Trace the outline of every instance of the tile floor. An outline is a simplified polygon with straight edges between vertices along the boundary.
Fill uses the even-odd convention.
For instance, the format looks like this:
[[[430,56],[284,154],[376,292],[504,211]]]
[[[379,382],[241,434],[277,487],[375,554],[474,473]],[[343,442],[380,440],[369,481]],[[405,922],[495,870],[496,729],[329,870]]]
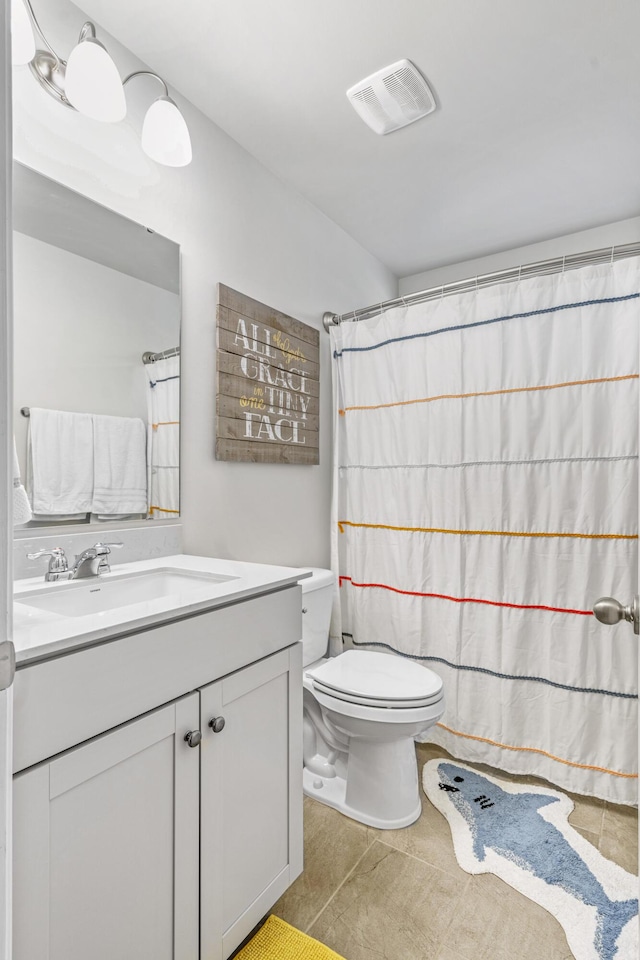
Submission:
[[[412,827],[396,831],[381,831],[366,827],[313,800],[305,798],[305,871],[271,911],[332,948],[347,960],[555,960],[573,960],[561,926],[550,914],[491,874],[472,877],[459,868],[453,851],[449,825],[424,796],[422,816]],[[638,850],[638,811],[596,800],[572,796],[576,807],[569,821],[607,857],[637,874]],[[430,743],[417,746],[420,769],[426,760],[448,754]],[[498,772],[498,776],[519,781],[545,783],[531,778],[514,777]]]

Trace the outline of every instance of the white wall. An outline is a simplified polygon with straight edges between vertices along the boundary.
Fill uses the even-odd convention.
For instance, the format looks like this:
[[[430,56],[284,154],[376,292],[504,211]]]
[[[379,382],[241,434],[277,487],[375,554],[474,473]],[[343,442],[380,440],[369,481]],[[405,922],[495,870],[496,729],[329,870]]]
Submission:
[[[481,258],[442,266],[403,278],[399,282],[399,295],[406,295],[440,285],[543,260],[599,249],[615,245],[640,241],[640,217],[638,217],[516,248]]]
[[[22,162],[182,244],[183,317],[182,338],[182,496],[185,551],[272,563],[328,565],[329,559],[329,516],[331,473],[331,396],[328,336],[321,332],[321,418],[319,467],[233,464],[214,461],[216,283],[222,282],[316,327],[325,309],[340,312],[397,295],[396,277],[336,225],[280,181],[187,102],[176,97],[190,127],[194,151],[193,164],[183,169],[162,168],[148,160],[139,147],[140,116],[157,88],[144,79],[130,85],[130,117],[118,125],[98,124],[60,106],[39,90],[25,66],[14,71],[14,155]],[[38,0],[38,17],[45,32],[63,57],[69,54],[85,16],[68,0]],[[123,76],[141,65],[128,51],[100,31]]]
[[[14,232],[13,258],[14,299],[14,429],[22,476],[26,475],[27,420],[19,414],[20,407],[26,406],[147,419],[148,381],[140,358],[145,351],[159,352],[179,344],[179,303],[176,294],[18,232]]]

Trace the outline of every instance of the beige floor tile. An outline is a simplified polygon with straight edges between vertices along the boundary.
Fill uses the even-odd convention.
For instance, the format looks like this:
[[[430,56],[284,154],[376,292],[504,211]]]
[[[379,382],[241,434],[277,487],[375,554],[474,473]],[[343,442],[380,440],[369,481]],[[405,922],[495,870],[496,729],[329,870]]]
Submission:
[[[436,956],[432,960],[467,960],[462,955],[452,950],[447,946],[442,946]]]
[[[605,806],[600,844],[600,851],[605,857],[614,861],[628,871],[634,874],[638,874],[638,813],[636,809],[627,806],[611,804],[607,802]]]
[[[450,754],[443,748],[436,744],[430,743],[416,743],[416,750],[420,767],[426,761],[431,759],[442,758],[453,759],[451,754]]]
[[[447,932],[443,945],[468,960],[561,960],[572,957],[562,928],[552,915],[495,876],[487,874],[472,877],[463,897],[456,908],[456,915]]]
[[[581,828],[574,825],[574,829],[593,845],[597,849],[599,849],[600,835]]]
[[[344,816],[331,808],[305,796],[304,805],[304,846],[305,868],[303,873],[285,893],[275,905],[272,912],[302,931],[306,930],[365,852],[369,844],[366,827]]]
[[[422,813],[419,819],[408,828],[397,830],[379,830],[368,828],[370,840],[377,839],[401,851],[448,872],[457,877],[461,872],[454,853],[450,828],[447,820],[433,805],[423,793],[422,798]]]
[[[308,932],[349,960],[423,960],[436,957],[459,900],[470,879],[461,873],[461,883],[445,872],[376,841],[369,849],[356,868]]]
[[[581,831],[586,831],[597,834],[599,839],[601,831],[605,804],[604,801],[594,798],[568,793],[574,804],[574,810],[569,817],[569,821],[572,826]]]

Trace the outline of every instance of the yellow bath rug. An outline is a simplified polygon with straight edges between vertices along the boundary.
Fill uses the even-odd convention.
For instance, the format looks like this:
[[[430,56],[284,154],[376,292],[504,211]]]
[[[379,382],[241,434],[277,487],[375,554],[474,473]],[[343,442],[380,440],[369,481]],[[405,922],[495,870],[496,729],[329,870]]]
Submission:
[[[336,953],[316,940],[304,934],[276,916],[271,915],[247,945],[240,952],[234,960],[345,960]]]

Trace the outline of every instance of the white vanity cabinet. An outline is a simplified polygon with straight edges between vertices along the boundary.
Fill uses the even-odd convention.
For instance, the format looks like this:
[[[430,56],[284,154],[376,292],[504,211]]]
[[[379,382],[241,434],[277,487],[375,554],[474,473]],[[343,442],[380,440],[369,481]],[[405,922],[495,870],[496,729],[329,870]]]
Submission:
[[[302,702],[299,588],[293,587],[19,669],[16,684],[16,754],[34,760],[14,777],[14,960],[225,960],[302,870]],[[149,671],[157,683],[155,709],[150,709]],[[83,739],[72,747],[74,725]],[[65,747],[51,757],[51,743]],[[38,720],[45,725],[38,739]]]
[[[185,730],[199,728],[199,694],[193,694],[14,777],[14,960],[112,960],[116,957],[144,960],[198,960],[199,757],[197,749],[190,749],[184,741]]]
[[[301,645],[297,645],[201,689],[202,742],[201,747],[201,955],[204,960],[221,960],[231,954],[302,870],[302,799],[301,795],[302,743],[300,732],[302,712]]]

